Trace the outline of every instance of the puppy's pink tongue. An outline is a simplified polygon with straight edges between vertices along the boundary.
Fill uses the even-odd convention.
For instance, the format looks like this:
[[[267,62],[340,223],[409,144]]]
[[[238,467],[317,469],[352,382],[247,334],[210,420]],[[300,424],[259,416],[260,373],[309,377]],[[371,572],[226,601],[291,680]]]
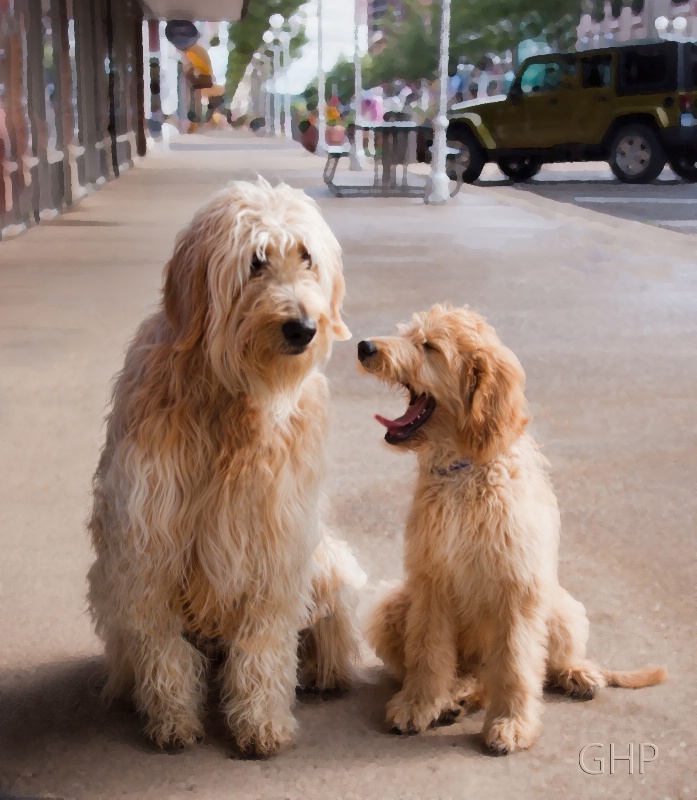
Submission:
[[[427,394],[422,394],[415,402],[410,404],[405,414],[394,420],[390,420],[378,414],[375,415],[375,419],[389,430],[399,430],[406,427],[414,422],[417,418],[426,408],[429,399]]]

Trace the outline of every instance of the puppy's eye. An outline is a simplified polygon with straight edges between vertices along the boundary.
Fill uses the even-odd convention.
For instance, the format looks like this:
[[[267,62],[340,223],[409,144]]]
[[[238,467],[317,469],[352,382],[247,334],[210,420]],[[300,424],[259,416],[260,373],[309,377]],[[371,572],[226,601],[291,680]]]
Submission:
[[[423,347],[425,350],[429,350],[435,352],[439,352],[438,348],[429,342],[427,341],[423,343]]]
[[[261,259],[255,254],[252,258],[251,263],[251,271],[253,275],[259,274],[267,265],[267,262]]]

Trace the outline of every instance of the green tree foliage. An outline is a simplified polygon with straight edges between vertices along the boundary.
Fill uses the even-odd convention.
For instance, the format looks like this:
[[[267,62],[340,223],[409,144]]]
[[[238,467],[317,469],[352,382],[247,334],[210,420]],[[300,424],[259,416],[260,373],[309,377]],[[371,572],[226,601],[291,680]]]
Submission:
[[[343,56],[330,71],[325,74],[326,88],[326,94],[325,101],[329,100],[335,90],[341,104],[347,104],[351,102],[354,94],[355,78],[355,73],[353,61],[349,61]],[[318,98],[318,82],[315,78],[303,92],[303,97],[310,108],[316,107]]]
[[[250,0],[246,12],[240,21],[229,24],[229,42],[231,47],[226,74],[226,90],[229,95],[233,95],[253,55],[263,44],[263,33],[269,29],[269,18],[274,14],[279,13],[286,19],[293,15],[303,3],[303,0]],[[308,40],[302,30],[290,42],[291,55],[295,56]]]
[[[515,48],[523,39],[545,39],[554,49],[567,50],[573,48],[580,14],[584,11],[595,13],[604,6],[602,0],[452,0],[450,50],[452,64],[461,61],[475,64],[489,54],[502,54]],[[366,85],[378,85],[398,79],[410,82],[424,78],[431,79],[436,75],[440,24],[440,3],[436,0],[427,5],[421,0],[406,0],[402,17],[398,20],[391,14],[383,22],[386,44],[383,50],[371,58],[366,70]],[[615,5],[631,5],[633,0],[613,0]]]
[[[368,58],[364,74],[364,85],[371,86],[389,83],[397,78],[409,82],[435,76],[438,59],[438,34],[440,19],[439,9],[440,3],[436,0],[431,7],[425,6],[415,0],[408,0],[404,5],[402,18],[397,19],[392,12],[382,23],[386,45],[377,55]],[[453,5],[468,3],[473,0],[454,0]]]

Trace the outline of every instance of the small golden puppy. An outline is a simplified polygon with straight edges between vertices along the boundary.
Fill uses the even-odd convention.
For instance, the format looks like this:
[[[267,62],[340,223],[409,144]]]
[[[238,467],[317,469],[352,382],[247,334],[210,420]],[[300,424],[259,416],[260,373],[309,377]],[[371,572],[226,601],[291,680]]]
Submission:
[[[291,712],[298,669],[320,690],[348,684],[357,652],[351,591],[364,577],[345,546],[324,535],[318,507],[329,406],[328,386],[321,369],[330,355],[333,341],[351,338],[340,314],[344,291],[340,247],[311,198],[283,184],[274,188],[261,179],[256,183],[239,182],[216,194],[180,235],[165,271],[162,304],[139,328],[115,385],[103,452],[94,478],[94,503],[89,527],[97,557],[89,573],[89,604],[99,634],[105,641],[109,675],[104,694],[109,697],[129,691],[147,719],[147,732],[158,745],[190,745],[201,737],[210,643],[222,650],[221,693],[227,720],[242,752],[268,757],[290,739],[296,725]],[[298,643],[302,631],[302,663],[298,665]]]
[[[368,639],[384,662],[403,680],[403,689],[387,704],[387,721],[402,732],[418,732],[458,712],[460,706],[488,705],[484,726],[485,744],[501,755],[531,745],[539,732],[543,684],[549,682],[576,696],[589,697],[606,684],[636,688],[660,683],[667,676],[663,668],[620,673],[603,669],[584,658],[590,626],[584,608],[559,585],[557,571],[560,516],[543,457],[527,430],[523,369],[512,352],[501,344],[493,328],[471,310],[438,305],[399,328],[402,335],[359,342],[357,355],[364,369],[391,385],[404,387],[411,396],[406,414],[395,420],[376,417],[387,429],[385,441],[402,449],[415,451],[419,461],[419,477],[405,535],[405,583],[378,606],[369,625]]]

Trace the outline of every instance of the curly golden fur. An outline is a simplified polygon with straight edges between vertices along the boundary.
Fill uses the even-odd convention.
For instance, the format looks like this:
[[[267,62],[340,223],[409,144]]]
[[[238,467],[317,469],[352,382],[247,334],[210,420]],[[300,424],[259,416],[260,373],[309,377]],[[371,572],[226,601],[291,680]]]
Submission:
[[[297,674],[299,633],[313,642],[309,679],[323,689],[349,684],[357,652],[352,590],[362,576],[346,547],[324,535],[318,510],[329,397],[326,379],[320,370],[331,354],[332,341],[351,338],[340,314],[344,293],[340,247],[311,199],[284,184],[274,188],[261,179],[255,183],[238,182],[218,193],[179,236],[171,259],[165,268],[162,304],[138,329],[115,385],[103,452],[94,478],[94,504],[89,526],[97,558],[89,573],[89,604],[99,634],[105,641],[109,675],[105,690],[107,698],[129,690],[147,719],[147,731],[158,745],[188,745],[200,738],[209,660],[192,641],[220,641],[224,649],[220,693],[228,722],[241,751],[269,756],[290,739],[296,725],[291,712]]]
[[[407,386],[412,400],[406,415],[395,421],[380,419],[388,428],[386,439],[400,448],[416,451],[419,463],[418,483],[405,534],[405,583],[382,601],[372,616],[367,637],[382,659],[404,683],[387,707],[387,722],[403,732],[422,731],[441,718],[454,715],[459,706],[488,706],[483,730],[487,746],[500,754],[531,746],[539,731],[542,691],[546,680],[574,695],[588,697],[605,685],[640,687],[662,682],[667,676],[662,668],[620,673],[603,669],[585,658],[589,627],[584,607],[559,585],[557,572],[560,516],[548,475],[548,464],[528,432],[523,369],[514,354],[502,345],[492,327],[471,310],[437,305],[400,328],[401,336],[371,339],[358,345],[363,368],[391,385]]]

